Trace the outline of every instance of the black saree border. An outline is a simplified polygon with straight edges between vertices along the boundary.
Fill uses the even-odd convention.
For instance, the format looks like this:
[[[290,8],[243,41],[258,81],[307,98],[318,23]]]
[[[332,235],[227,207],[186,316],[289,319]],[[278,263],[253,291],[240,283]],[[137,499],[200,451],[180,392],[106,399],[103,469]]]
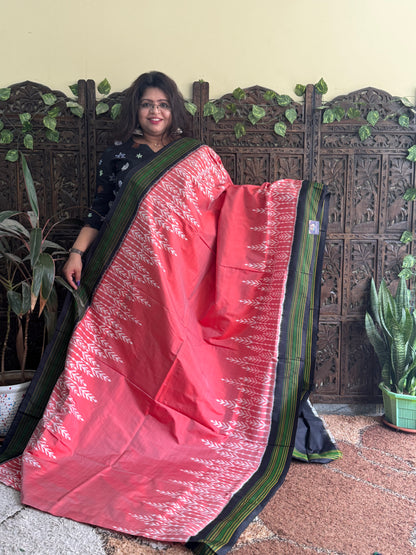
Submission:
[[[102,276],[117,251],[135,216],[143,199],[149,190],[173,167],[202,146],[200,142],[191,138],[183,138],[170,144],[158,155],[142,168],[132,172],[113,205],[90,251],[86,261],[78,294],[85,311],[95,290],[99,284]],[[72,296],[69,292],[64,307],[60,315],[54,338],[47,347],[39,366],[0,449],[0,464],[16,457],[22,454],[43,413],[55,385],[65,365],[67,348],[79,315]]]
[[[329,205],[329,194],[323,184],[303,181],[298,201],[294,236],[287,280],[279,342],[279,353],[277,365],[274,403],[269,441],[259,468],[233,497],[230,502],[214,520],[196,535],[188,539],[186,546],[198,555],[223,555],[231,549],[243,531],[261,511],[283,483],[290,465],[294,448],[300,402],[308,397],[313,380],[320,301],[320,279],[323,260]],[[310,221],[319,223],[319,235],[310,234],[309,225]]]

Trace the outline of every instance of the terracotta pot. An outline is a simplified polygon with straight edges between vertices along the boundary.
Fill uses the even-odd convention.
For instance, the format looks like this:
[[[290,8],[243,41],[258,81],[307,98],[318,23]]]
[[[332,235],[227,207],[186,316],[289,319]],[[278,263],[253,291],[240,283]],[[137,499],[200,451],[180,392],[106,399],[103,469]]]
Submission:
[[[8,371],[6,374],[6,385],[0,385],[0,437],[5,436],[17,412],[21,402],[29,386],[35,371],[25,371],[25,381],[21,381],[21,371]]]

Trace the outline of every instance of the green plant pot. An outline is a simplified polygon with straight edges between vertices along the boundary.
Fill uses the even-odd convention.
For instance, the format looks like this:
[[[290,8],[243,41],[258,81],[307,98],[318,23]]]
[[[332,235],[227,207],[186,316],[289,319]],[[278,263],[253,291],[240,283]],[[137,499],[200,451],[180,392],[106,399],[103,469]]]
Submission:
[[[382,382],[379,387],[382,391],[386,423],[403,430],[416,431],[416,396],[406,395],[391,392]]]

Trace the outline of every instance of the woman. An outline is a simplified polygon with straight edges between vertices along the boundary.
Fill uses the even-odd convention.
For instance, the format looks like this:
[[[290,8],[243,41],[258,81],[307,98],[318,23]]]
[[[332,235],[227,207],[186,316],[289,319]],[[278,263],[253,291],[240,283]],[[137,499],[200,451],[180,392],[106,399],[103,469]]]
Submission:
[[[62,314],[58,331],[45,356],[1,452],[0,480],[22,491],[22,502],[53,514],[128,533],[166,541],[184,542],[199,554],[225,553],[282,482],[293,454],[299,406],[307,397],[312,377],[319,296],[319,267],[323,252],[327,197],[322,185],[287,179],[272,184],[235,186],[214,151],[190,138],[178,138],[178,128],[186,129],[183,102],[171,80],[155,72],[140,77],[129,90],[122,123],[121,144],[106,151],[99,168],[97,194],[90,217],[75,242],[64,272],[85,309],[78,320],[74,304]],[[324,442],[310,455],[313,460],[328,461],[340,455],[323,431]],[[81,256],[89,248],[89,259],[82,268]],[[312,220],[314,229],[322,233],[307,233]]]
[[[116,135],[117,139],[116,145],[107,149],[99,163],[96,181],[96,196],[87,219],[86,223],[70,251],[70,255],[62,273],[75,290],[81,278],[82,266],[82,256],[96,238],[102,221],[107,214],[116,193],[121,187],[128,172],[142,167],[167,145],[183,136],[188,136],[189,122],[183,99],[174,81],[162,73],[154,71],[140,75],[127,91],[120,122]]]

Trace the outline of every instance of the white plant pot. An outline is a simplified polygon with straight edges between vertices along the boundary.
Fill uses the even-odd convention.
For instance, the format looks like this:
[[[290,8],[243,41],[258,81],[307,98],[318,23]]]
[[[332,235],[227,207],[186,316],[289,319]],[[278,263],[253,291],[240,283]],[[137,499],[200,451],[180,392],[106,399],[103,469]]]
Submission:
[[[10,384],[0,386],[0,437],[4,437],[6,434],[17,412],[23,398],[30,384],[34,371],[29,371],[25,372],[25,378],[28,378],[24,382],[14,384],[13,382],[19,379],[21,374],[20,371],[11,371],[6,373],[6,377]]]

